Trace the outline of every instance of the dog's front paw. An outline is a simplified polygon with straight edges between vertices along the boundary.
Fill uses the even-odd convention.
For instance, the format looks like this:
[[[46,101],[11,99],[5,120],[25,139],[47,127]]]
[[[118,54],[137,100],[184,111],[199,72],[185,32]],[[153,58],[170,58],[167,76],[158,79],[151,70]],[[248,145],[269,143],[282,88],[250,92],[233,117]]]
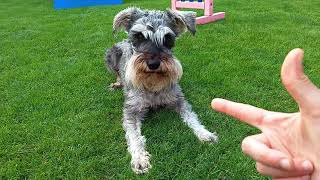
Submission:
[[[151,155],[147,152],[142,152],[144,153],[139,153],[139,154],[132,157],[131,163],[131,167],[133,171],[137,174],[142,174],[147,173],[150,168],[151,170],[150,157]]]
[[[109,85],[109,89],[113,91],[114,90],[119,89],[123,87],[122,83],[118,82],[114,82],[116,83],[112,83]]]
[[[210,142],[214,143],[218,142],[218,137],[216,133],[214,132],[212,133],[205,129],[200,131],[199,131],[196,133],[200,141],[206,142]]]

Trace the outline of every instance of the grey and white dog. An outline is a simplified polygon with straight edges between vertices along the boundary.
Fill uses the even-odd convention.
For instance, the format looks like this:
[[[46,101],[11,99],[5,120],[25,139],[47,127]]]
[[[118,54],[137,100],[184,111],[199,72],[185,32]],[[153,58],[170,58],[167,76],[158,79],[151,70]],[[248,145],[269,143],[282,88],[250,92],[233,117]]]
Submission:
[[[128,150],[132,157],[131,164],[132,170],[138,174],[145,173],[151,168],[150,159],[150,155],[145,148],[145,143],[146,139],[141,134],[141,124],[148,110],[163,107],[171,108],[180,114],[184,122],[192,129],[194,133],[200,141],[216,142],[218,138],[215,133],[209,132],[199,121],[197,116],[192,110],[191,106],[185,99],[178,82],[182,75],[182,67],[180,63],[173,54],[172,50],[175,44],[175,39],[187,30],[194,34],[196,33],[195,15],[190,13],[181,14],[170,10],[164,11],[152,11],[131,7],[122,11],[115,16],[113,26],[114,32],[124,28],[128,34],[128,39],[116,44],[107,51],[106,60],[107,67],[117,75],[117,82],[110,84],[111,88],[118,88],[123,87],[125,99],[123,113],[123,125],[128,146]]]

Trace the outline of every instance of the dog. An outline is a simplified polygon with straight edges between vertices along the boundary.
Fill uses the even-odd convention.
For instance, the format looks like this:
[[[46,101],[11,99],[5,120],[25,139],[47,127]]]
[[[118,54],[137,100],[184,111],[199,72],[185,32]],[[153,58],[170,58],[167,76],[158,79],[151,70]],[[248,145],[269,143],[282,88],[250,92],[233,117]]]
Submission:
[[[113,28],[114,33],[124,28],[128,34],[128,38],[123,41],[116,44],[106,52],[106,67],[117,76],[117,81],[109,86],[113,89],[123,88],[125,100],[123,111],[123,126],[128,147],[128,150],[131,155],[131,167],[134,172],[138,174],[146,173],[151,168],[150,159],[150,155],[146,150],[145,145],[146,139],[141,133],[141,125],[147,112],[151,109],[157,109],[160,107],[166,107],[174,110],[179,113],[187,126],[189,126],[200,141],[213,142],[217,142],[218,138],[216,134],[208,131],[199,121],[197,115],[193,112],[190,104],[186,101],[183,93],[178,83],[183,73],[181,64],[173,54],[176,38],[188,30],[194,35],[196,31],[195,13],[180,13],[169,10],[164,11],[150,10],[144,10],[134,7],[130,7],[120,12],[114,17]]]

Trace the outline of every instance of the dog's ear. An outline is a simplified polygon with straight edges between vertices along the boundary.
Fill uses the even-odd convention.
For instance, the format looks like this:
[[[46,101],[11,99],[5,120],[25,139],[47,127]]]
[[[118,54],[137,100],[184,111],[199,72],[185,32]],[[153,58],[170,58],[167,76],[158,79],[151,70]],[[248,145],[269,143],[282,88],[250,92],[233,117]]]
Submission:
[[[133,25],[134,22],[144,16],[147,13],[142,10],[138,8],[134,7],[130,7],[128,8],[123,10],[116,15],[113,22],[113,31],[114,33],[120,30],[123,28],[128,32]]]
[[[189,30],[194,36],[196,32],[196,13],[192,12],[173,11],[169,9],[167,9],[166,13],[170,20],[175,24],[178,34],[179,35],[187,30]]]

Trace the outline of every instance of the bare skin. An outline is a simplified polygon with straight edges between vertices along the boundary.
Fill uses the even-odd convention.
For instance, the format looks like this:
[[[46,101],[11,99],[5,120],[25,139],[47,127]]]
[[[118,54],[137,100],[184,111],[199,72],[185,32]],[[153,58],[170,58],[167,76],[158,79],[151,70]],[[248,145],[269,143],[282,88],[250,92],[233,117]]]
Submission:
[[[222,99],[214,99],[211,106],[217,111],[225,113],[261,130],[260,134],[247,137],[242,141],[242,148],[243,152],[255,160],[257,169],[262,175],[270,176],[274,179],[297,180],[303,180],[307,179],[316,180],[320,180],[320,91],[308,78],[304,73],[302,64],[303,52],[301,49],[293,49],[287,56],[282,66],[281,75],[282,81],[289,94],[292,96],[299,106],[300,111],[295,113],[289,113],[273,112],[269,111],[245,104],[237,103]]]

